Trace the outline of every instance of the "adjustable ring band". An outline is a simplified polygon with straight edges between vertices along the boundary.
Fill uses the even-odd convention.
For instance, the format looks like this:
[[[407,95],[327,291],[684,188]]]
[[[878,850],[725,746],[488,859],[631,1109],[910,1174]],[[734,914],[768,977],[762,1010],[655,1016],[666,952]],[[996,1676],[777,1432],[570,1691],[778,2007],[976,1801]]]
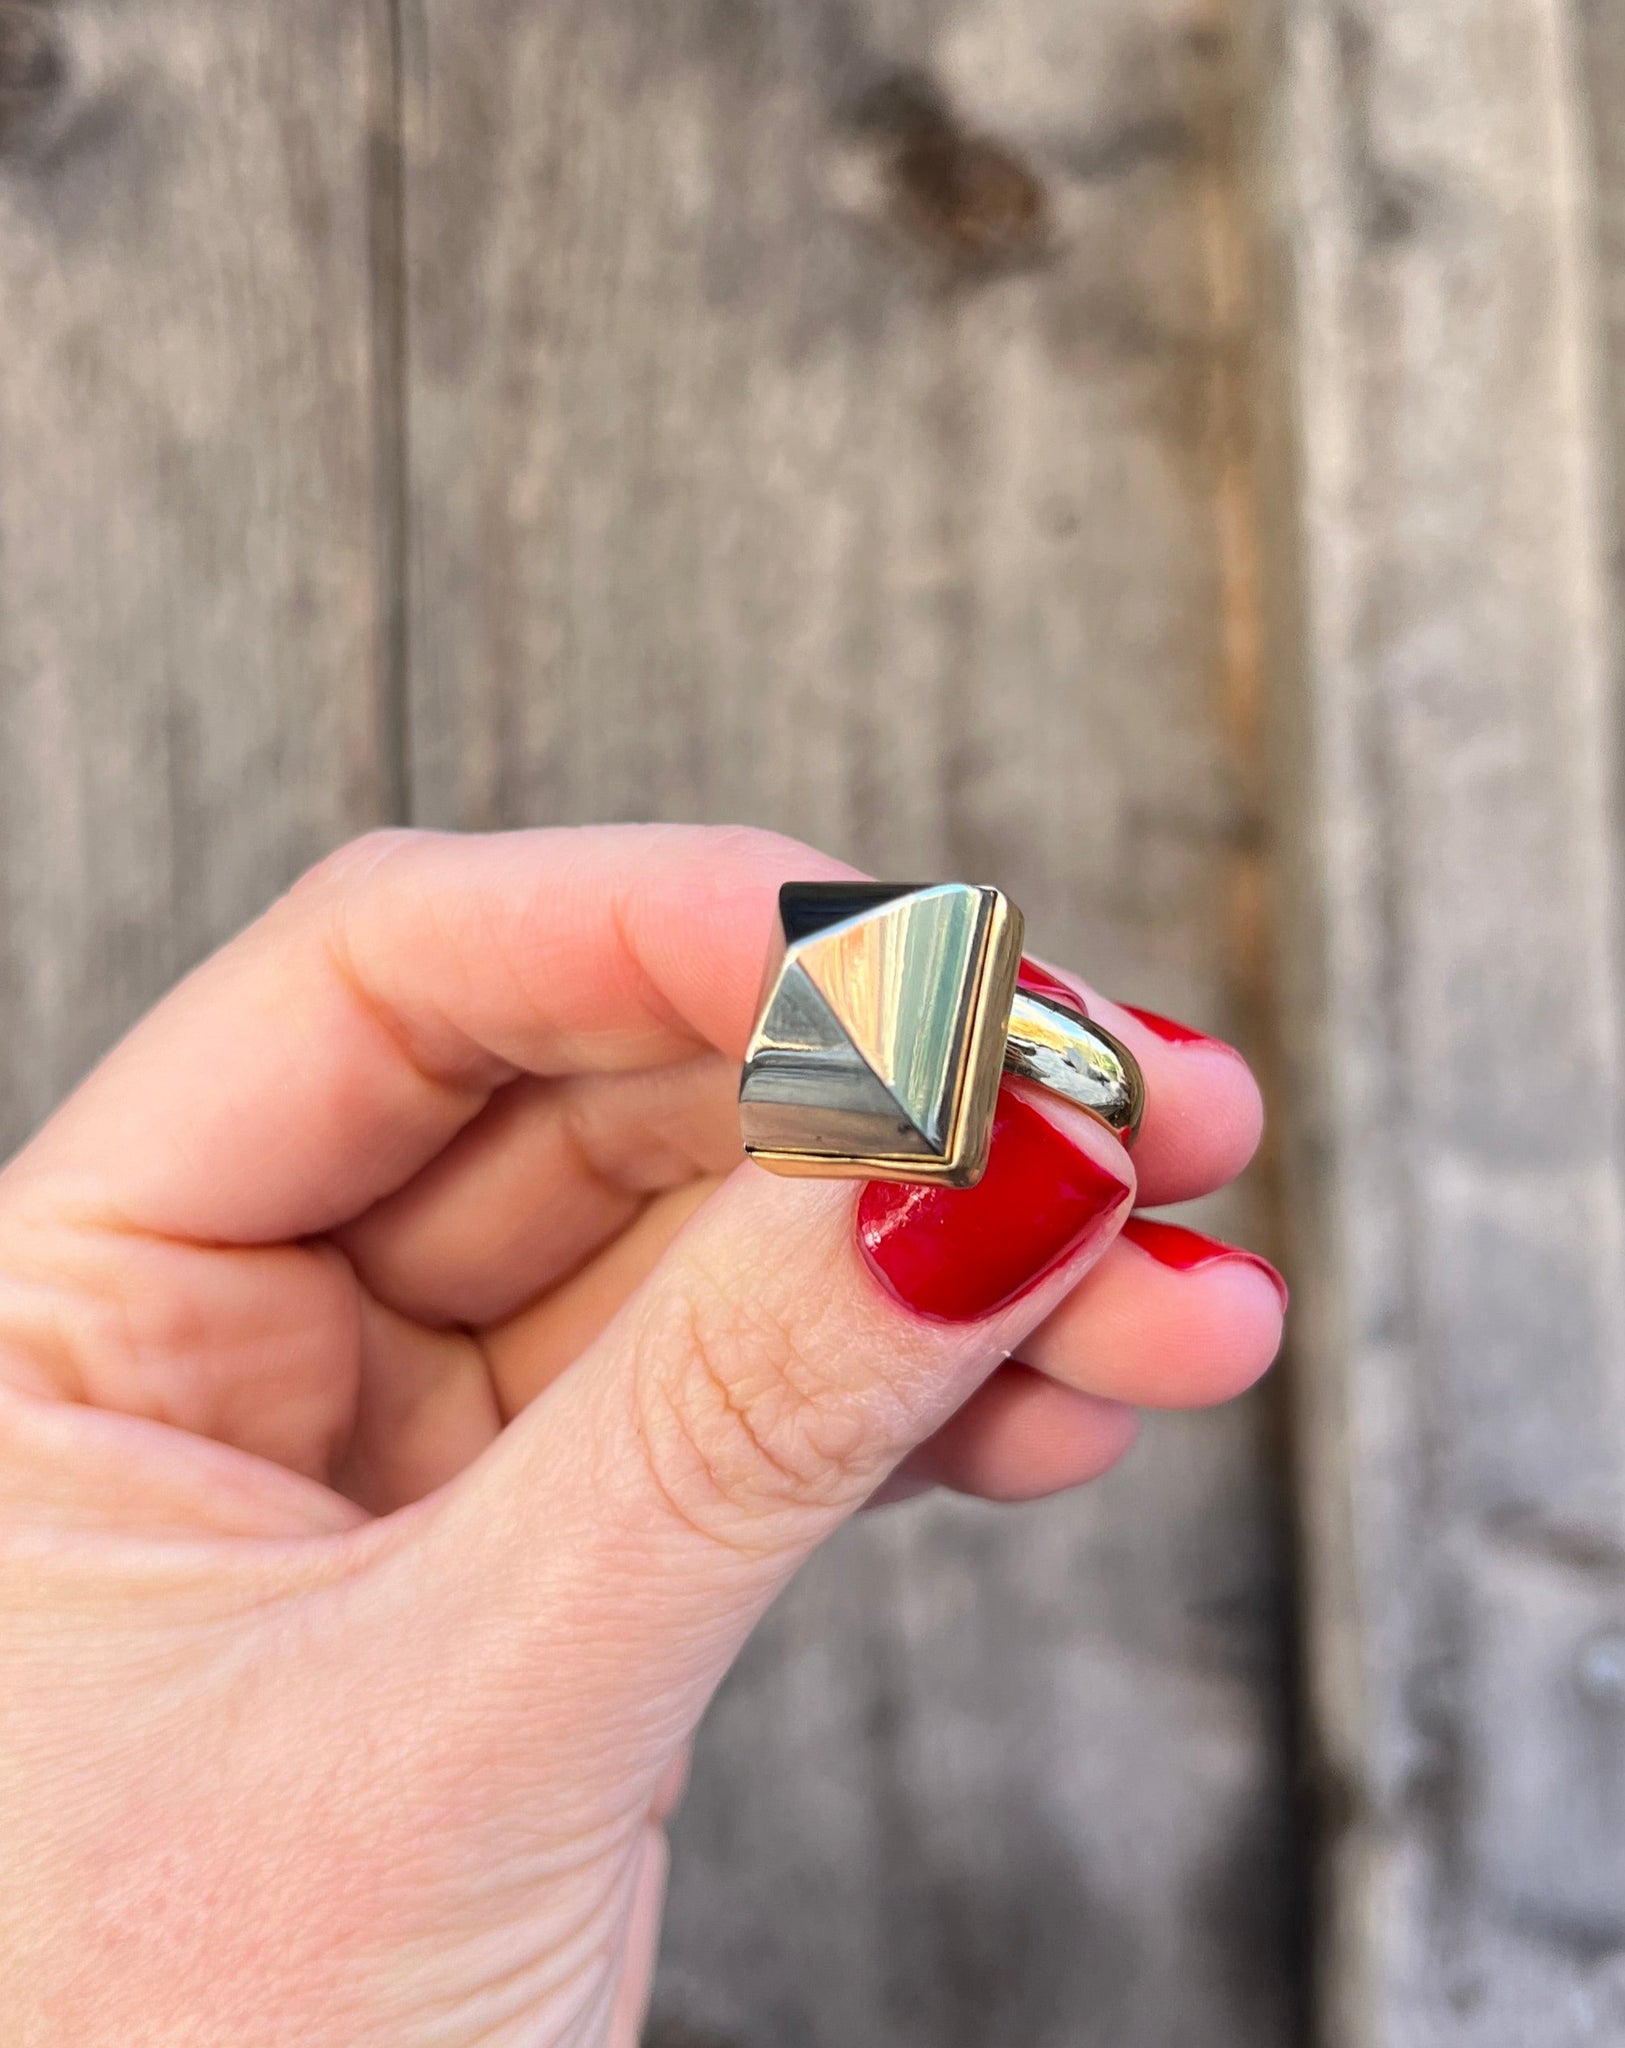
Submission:
[[[1041,1085],[1103,1121],[1128,1145],[1137,1137],[1144,1112],[1145,1091],[1142,1072],[1136,1059],[1120,1042],[1078,1010],[1046,994],[1018,988],[1014,998],[1003,1062],[1005,1074]]]
[[[1021,912],[998,890],[955,883],[937,885],[787,884],[780,894],[779,925],[739,1091],[745,1151],[764,1166],[784,1174],[973,1185],[986,1167],[1000,1078],[1006,1073],[1053,1092],[1103,1122],[1128,1144],[1137,1134],[1144,1106],[1144,1081],[1132,1053],[1056,994],[1018,988],[1024,923]]]

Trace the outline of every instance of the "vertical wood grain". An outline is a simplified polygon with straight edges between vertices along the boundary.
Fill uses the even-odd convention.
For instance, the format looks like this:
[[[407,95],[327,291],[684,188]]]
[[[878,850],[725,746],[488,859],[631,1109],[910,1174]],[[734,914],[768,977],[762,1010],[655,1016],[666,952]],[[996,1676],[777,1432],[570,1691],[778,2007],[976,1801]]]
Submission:
[[[424,821],[467,826],[621,817],[745,818],[797,832],[884,872],[998,879],[1027,907],[1035,943],[1134,998],[1246,1035],[1256,1008],[1257,815],[1241,750],[1253,685],[1245,433],[1236,399],[1248,313],[1234,276],[1233,86],[1228,18],[1211,6],[921,0],[675,0],[659,8],[434,0],[411,10],[405,96],[412,560],[409,644],[414,808]],[[866,1521],[816,1564],[766,1627],[709,1722],[684,1821],[653,2041],[727,2048],[1090,2042],[1180,2048],[1294,2040],[1296,1865],[1290,1836],[1282,1563],[1266,1403],[1154,1424],[1134,1461],[1094,1494],[1013,1518],[946,1501]],[[1256,1236],[1263,1219],[1244,1195],[1215,1219]]]
[[[1330,2048],[1597,2043],[1625,2035],[1625,1192],[1621,1170],[1615,662],[1593,179],[1577,13],[1553,0],[1481,0],[1449,9],[1392,0],[1345,6],[1290,0],[1267,36],[1262,175],[1272,281],[1264,411],[1297,420],[1270,455],[1292,1143],[1290,1153],[1312,1713],[1328,1827],[1321,2023]]]
[[[999,879],[1027,906],[1039,948],[1266,1053],[1268,895],[1278,898],[1311,1721],[1327,1840],[1318,2024],[1330,2048],[1565,2048],[1625,2034],[1625,1439],[1615,721],[1625,432],[1625,33],[1602,0],[1282,0],[1234,15],[1224,0],[558,0],[0,1],[0,1141],[19,1139],[139,1008],[335,839],[391,815],[468,826],[615,816],[745,817],[803,834],[884,872]],[[816,1563],[763,1631],[709,1721],[680,1843],[654,2040],[668,2048],[1279,2044],[1299,2040],[1284,1560],[1268,1398],[1219,1416],[1157,1420],[1130,1466],[1087,1496],[1016,1518],[945,1501],[866,1522]],[[1256,1241],[1273,1223],[1258,1182],[1213,1217]]]
[[[18,1141],[138,1010],[332,842],[389,813],[388,686],[376,528],[378,509],[369,157],[377,21],[365,6],[282,0],[274,7],[9,0],[0,10],[0,899],[0,1142]]]
[[[1610,490],[1605,505],[1610,520],[1609,551],[1614,580],[1614,617],[1620,617],[1625,593],[1625,118],[1625,11],[1605,0],[1583,0],[1576,13],[1575,33],[1583,90],[1577,112],[1588,151],[1593,239],[1593,287],[1600,342],[1598,387],[1601,465]],[[1616,683],[1625,673],[1617,631],[1613,649]]]

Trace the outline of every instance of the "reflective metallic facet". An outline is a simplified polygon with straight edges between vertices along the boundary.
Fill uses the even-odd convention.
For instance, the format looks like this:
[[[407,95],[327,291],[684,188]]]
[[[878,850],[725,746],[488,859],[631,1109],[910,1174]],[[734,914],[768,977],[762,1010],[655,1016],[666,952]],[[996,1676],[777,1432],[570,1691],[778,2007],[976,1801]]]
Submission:
[[[1082,1014],[1048,995],[1018,989],[1012,1008],[1003,1065],[1007,1073],[1043,1086],[1099,1118],[1129,1143],[1138,1133],[1144,1110],[1144,1080],[1137,1062],[1118,1041]]]
[[[844,923],[796,948],[796,965],[826,999],[860,1056],[894,1097],[929,1149],[941,1152],[948,1140],[990,907],[985,892],[952,885],[919,892],[857,921]]]
[[[916,888],[839,884],[790,886],[781,897],[781,948],[771,969],[741,1086],[741,1121],[747,1150],[763,1164],[783,1172],[970,1184],[984,1167],[1009,1009],[1020,959],[1021,917],[998,891],[955,884]]]
[[[742,1078],[739,1109],[746,1151],[766,1167],[787,1174],[972,1185],[985,1168],[998,1090],[1004,1072],[1041,1085],[1102,1120],[1127,1143],[1138,1131],[1145,1099],[1140,1069],[1127,1049],[1065,1001],[1016,988],[1023,933],[1022,914],[997,890],[960,884],[922,886],[852,883],[787,885],[780,893],[780,928]]]

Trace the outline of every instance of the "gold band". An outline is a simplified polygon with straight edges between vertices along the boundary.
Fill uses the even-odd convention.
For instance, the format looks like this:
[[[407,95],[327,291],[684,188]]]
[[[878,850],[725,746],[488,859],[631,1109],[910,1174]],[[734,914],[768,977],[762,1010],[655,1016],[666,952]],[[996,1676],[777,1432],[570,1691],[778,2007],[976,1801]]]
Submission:
[[[1004,1073],[1044,1087],[1101,1120],[1128,1145],[1137,1137],[1144,1113],[1145,1095],[1143,1076],[1137,1060],[1119,1041],[1079,1011],[1048,995],[1018,988],[1013,1003],[1003,1062]]]

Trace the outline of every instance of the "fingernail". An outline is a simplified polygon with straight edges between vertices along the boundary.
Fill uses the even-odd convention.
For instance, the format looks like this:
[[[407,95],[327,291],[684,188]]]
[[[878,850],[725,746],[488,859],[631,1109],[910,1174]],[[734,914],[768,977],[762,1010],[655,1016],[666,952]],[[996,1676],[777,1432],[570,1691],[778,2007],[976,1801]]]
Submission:
[[[978,1186],[965,1190],[876,1182],[865,1187],[858,1208],[859,1245],[873,1273],[895,1298],[922,1317],[945,1322],[977,1321],[1010,1303],[1109,1226],[1131,1194],[1130,1183],[1077,1146],[1033,1106],[1007,1088],[999,1096],[988,1168]]]
[[[1175,1020],[1150,1011],[1123,1004],[1124,1009],[1157,1037],[1171,1044],[1184,1045],[1211,1046],[1239,1059],[1243,1056],[1226,1042]]]
[[[1257,1254],[1186,1228],[1134,1215],[1123,1225],[1122,1236],[1165,1266],[1184,1272],[1224,1261],[1249,1265],[1262,1272],[1276,1289],[1283,1315],[1289,1306],[1290,1294],[1283,1276],[1269,1262]]]
[[[1077,991],[1031,959],[1023,957],[1018,978],[1018,986],[1027,992],[1055,997],[1078,1010],[1084,1010],[1083,999]]]

